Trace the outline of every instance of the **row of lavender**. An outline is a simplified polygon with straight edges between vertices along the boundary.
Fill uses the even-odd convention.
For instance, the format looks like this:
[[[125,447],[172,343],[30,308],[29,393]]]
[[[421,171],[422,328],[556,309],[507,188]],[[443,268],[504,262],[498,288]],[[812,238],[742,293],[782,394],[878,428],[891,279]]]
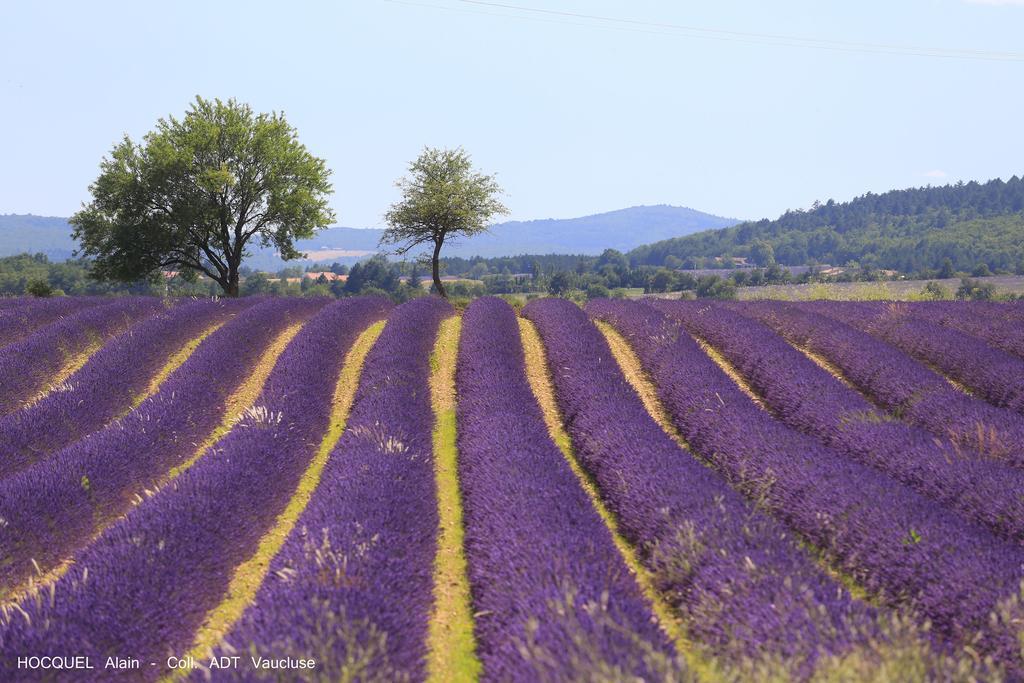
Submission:
[[[708,657],[765,676],[809,675],[822,659],[867,647],[877,636],[875,610],[856,600],[810,561],[788,532],[731,489],[725,481],[678,446],[653,420],[633,390],[623,377],[602,335],[576,306],[563,300],[540,300],[526,305],[522,314],[535,323],[544,342],[560,409],[582,464],[593,479],[627,540],[638,550],[662,592],[682,615],[688,636]]]
[[[89,307],[113,301],[99,297],[62,297],[55,299],[18,298],[0,299],[0,351],[7,345],[23,339],[39,328],[59,320],[64,317],[84,310]]]
[[[203,618],[225,594],[235,566],[253,554],[259,540],[286,505],[328,427],[335,382],[347,351],[361,331],[384,315],[389,305],[382,298],[339,301],[321,310],[302,329],[278,359],[255,405],[195,466],[103,534],[82,553],[73,569],[58,580],[52,595],[30,601],[0,630],[0,642],[6,653],[30,653],[53,649],[101,658],[112,652],[130,653],[145,660],[159,661],[167,651],[186,652]],[[129,678],[159,675],[157,670],[119,672]]]
[[[325,304],[322,300],[281,300],[258,302],[219,328],[161,385],[160,390],[123,417],[0,481],[0,517],[5,521],[0,535],[0,596],[15,590],[37,572],[46,572],[86,545],[94,536],[131,507],[134,499],[156,483],[173,467],[185,461],[223,419],[227,399],[245,379],[269,343],[290,324],[303,321]],[[107,306],[98,306],[87,312],[98,311]]]
[[[366,359],[345,431],[330,455],[318,485],[294,529],[270,565],[270,571],[255,598],[226,639],[225,651],[249,657],[316,659],[319,680],[423,680],[425,673],[426,638],[432,602],[432,586],[438,519],[432,452],[433,413],[429,396],[430,354],[441,321],[454,312],[445,301],[433,297],[415,300],[395,309]],[[244,668],[218,674],[216,678],[250,679],[252,671]]]
[[[1024,559],[1018,546],[1001,540],[985,529],[972,524],[875,469],[790,428],[753,403],[677,323],[652,307],[636,303],[601,301],[588,304],[589,313],[612,322],[629,339],[647,371],[657,384],[659,396],[687,442],[738,489],[758,498],[769,511],[799,533],[859,585],[891,607],[910,607],[919,617],[930,621],[939,640],[955,648],[968,646],[985,653],[1019,676],[1021,668],[1018,634],[1021,607],[1017,598]],[[675,303],[679,315],[691,319],[701,312]]]
[[[995,460],[1005,461],[1019,467],[1024,467],[1024,420],[1016,413],[954,388],[946,378],[892,345],[823,313],[844,304],[834,303],[800,307],[774,302],[761,302],[743,305],[742,312],[763,322],[792,343],[821,357],[836,367],[848,381],[886,410],[931,432]],[[974,338],[973,347],[985,350],[984,342]],[[920,305],[912,305],[908,310],[915,311]]]
[[[879,302],[831,302],[803,305],[810,309],[843,322],[887,341],[904,351],[936,367],[951,378],[963,384],[991,403],[1024,414],[1024,359],[983,342],[976,337],[954,328],[926,319],[929,307],[921,307],[922,313],[913,312],[917,306]],[[1020,325],[1011,318],[1008,324],[1004,323],[1003,331],[1012,342],[1020,339]],[[944,319],[948,321],[955,318],[947,315]],[[993,335],[990,331],[983,336]]]
[[[0,415],[6,415],[19,409],[46,389],[47,382],[77,355],[127,329],[133,324],[155,314],[165,307],[160,299],[141,297],[110,300],[101,304],[88,306],[67,314],[33,334],[0,349]]]
[[[604,524],[550,435],[528,381],[515,311],[501,299],[476,300],[464,313],[457,371],[459,474],[465,506],[465,542],[479,654],[487,680],[511,681],[612,679],[617,680],[668,680],[679,665],[672,646],[656,626],[653,615]]]
[[[1024,541],[1024,500],[1017,493],[1024,490],[1024,472],[1007,464],[982,457],[979,453],[900,421],[876,407],[854,389],[850,389],[763,324],[722,306],[687,302],[661,302],[654,305],[683,324],[690,333],[710,344],[740,373],[777,418],[789,426],[819,438],[824,443],[907,484],[914,489],[961,512],[966,518],[990,526],[993,530],[1016,541]]]
[[[143,392],[153,377],[169,357],[214,325],[222,323],[233,314],[252,304],[252,300],[220,301],[200,300],[174,306],[134,325],[109,341],[89,359],[59,391],[54,391],[31,407],[0,418],[0,479],[20,470],[51,453],[101,428],[131,407],[134,398]]]
[[[984,302],[926,302],[903,308],[915,317],[951,328],[978,338],[993,346],[1020,357],[1024,358],[1024,307]]]
[[[768,662],[798,676],[812,672],[820,659],[884,644],[872,609],[854,600],[812,564],[789,535],[662,433],[622,377],[601,335],[578,309],[566,302],[542,301],[525,309],[544,339],[560,404],[581,460],[621,525],[707,655],[727,661]],[[459,447],[466,505],[467,551],[484,675],[493,680],[569,675],[596,659],[621,674],[657,674],[651,652],[672,654],[587,499],[548,435],[525,378],[514,314],[503,302],[484,299],[466,311],[459,365]],[[956,563],[963,562],[969,579],[999,583],[992,589],[958,596],[937,622],[945,642],[980,645],[1015,669],[1007,622],[1018,618],[1006,578],[1005,548],[993,539],[972,542],[979,530],[925,509],[903,537],[905,558],[881,541],[843,554],[842,543],[865,541],[854,527],[877,518],[835,495],[839,512],[819,508],[855,471],[836,467],[840,452],[894,475],[918,490],[1012,536],[1021,514],[998,488],[1003,473],[1011,489],[1017,472],[991,463],[970,461],[947,474],[920,462],[959,450],[890,420],[758,325],[727,311],[672,305],[671,319],[643,316],[593,303],[590,313],[619,323],[656,378],[675,382],[671,391],[686,391],[683,380],[652,371],[650,358],[691,362],[704,355],[679,353],[683,326],[719,347],[766,399],[775,416],[836,448],[816,470],[803,457],[779,479],[774,452],[736,461],[727,439],[692,440],[734,486],[792,525],[861,581],[891,558],[902,577],[927,569],[908,595],[889,595],[899,578],[867,586],[893,605],[909,604],[932,619]],[[349,429],[330,459],[323,481],[255,602],[228,639],[237,649],[279,656],[316,656],[327,673],[351,673],[353,663],[365,662],[364,676],[421,678],[436,518],[429,440],[428,351],[439,322],[451,309],[428,299],[397,308],[366,365]],[[0,630],[5,652],[59,643],[100,653],[126,649],[158,657],[170,644],[180,650],[286,500],[311,452],[328,385],[355,333],[383,313],[382,303],[344,309],[345,301],[322,310],[288,347],[253,412],[190,471],[104,534],[46,600],[35,601]],[[749,401],[727,380],[710,388],[721,407],[720,416],[691,415],[719,410],[708,392],[680,414],[680,402],[665,401],[687,438],[722,419],[750,422]],[[931,546],[935,533],[970,535],[961,553],[932,569],[918,545],[943,559],[950,545]],[[868,478],[869,492],[894,498],[899,530],[915,494]],[[824,495],[800,499],[799,474],[820,475]],[[778,487],[824,520],[815,530],[808,512],[785,513],[786,493]],[[964,559],[978,550],[999,565],[986,575]],[[970,609],[980,605],[998,612],[987,632]],[[784,437],[776,448],[810,452],[808,442]],[[263,317],[264,345],[284,323]],[[565,620],[565,587],[581,609]],[[199,348],[208,354],[213,342],[225,344],[221,329]],[[757,434],[787,437],[752,419]],[[201,551],[210,543],[227,548],[222,558]],[[127,594],[134,596],[121,615],[111,609]],[[268,302],[239,318],[266,316]],[[252,337],[236,320],[223,328]],[[307,318],[320,306],[314,303],[291,319]],[[81,483],[91,499],[93,479],[85,475]],[[45,541],[77,547],[59,534]],[[168,465],[151,463],[143,479]],[[99,500],[99,508],[116,509],[115,500]],[[729,337],[749,333],[746,346]],[[595,619],[595,606],[611,616]]]

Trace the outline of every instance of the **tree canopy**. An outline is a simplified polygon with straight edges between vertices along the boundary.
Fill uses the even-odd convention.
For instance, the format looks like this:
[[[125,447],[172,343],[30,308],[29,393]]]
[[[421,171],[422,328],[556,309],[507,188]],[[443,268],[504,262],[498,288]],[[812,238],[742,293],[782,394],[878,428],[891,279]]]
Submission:
[[[439,149],[427,147],[410,166],[408,175],[395,183],[401,191],[401,199],[390,208],[385,217],[388,227],[381,239],[381,244],[396,244],[395,253],[405,254],[420,245],[429,243],[433,246],[431,260],[434,287],[439,294],[447,296],[440,277],[439,256],[445,241],[457,235],[468,237],[485,231],[493,216],[509,213],[497,196],[503,192],[493,176],[474,171],[469,154],[463,149]]]
[[[253,241],[275,248],[285,260],[303,256],[295,249],[295,240],[309,237],[335,219],[326,201],[332,190],[326,163],[309,152],[281,113],[254,114],[249,106],[236,101],[206,100],[198,96],[182,119],[163,118],[138,144],[126,136],[101,163],[101,174],[90,187],[92,201],[71,218],[75,238],[82,244],[79,253],[92,258],[92,276],[102,280],[137,281],[169,268],[190,274],[203,273],[216,281],[228,296],[239,295],[239,267]]]

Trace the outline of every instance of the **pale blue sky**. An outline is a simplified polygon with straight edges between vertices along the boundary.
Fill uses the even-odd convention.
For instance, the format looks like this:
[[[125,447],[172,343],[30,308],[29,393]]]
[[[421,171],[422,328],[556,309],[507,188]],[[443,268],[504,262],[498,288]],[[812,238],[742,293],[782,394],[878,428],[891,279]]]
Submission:
[[[483,170],[498,173],[514,218],[571,217],[639,204],[670,203],[740,218],[768,217],[830,197],[843,200],[864,192],[1024,173],[1024,4],[1021,0],[877,0],[854,2],[727,0],[700,3],[641,0],[509,0],[505,4],[646,22],[634,24],[529,12],[450,0],[302,2],[5,2],[0,16],[0,213],[71,214],[86,198],[100,159],[125,132],[138,138],[162,115],[182,113],[194,95],[240,98],[259,110],[283,110],[311,151],[325,158],[334,172],[334,206],[342,225],[374,227],[396,194],[392,184],[423,145],[466,147]],[[1014,53],[1016,60],[910,56],[862,46],[870,44]],[[797,41],[657,27],[651,23],[822,40],[826,49],[791,47]]]

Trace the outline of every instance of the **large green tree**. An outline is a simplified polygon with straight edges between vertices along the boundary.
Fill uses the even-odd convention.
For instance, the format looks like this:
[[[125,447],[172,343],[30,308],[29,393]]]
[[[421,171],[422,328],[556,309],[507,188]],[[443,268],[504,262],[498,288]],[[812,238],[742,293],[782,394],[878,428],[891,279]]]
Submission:
[[[92,201],[70,219],[81,245],[80,253],[92,258],[92,276],[102,280],[134,281],[153,275],[161,269],[173,268],[191,275],[202,273],[215,280],[229,297],[239,295],[239,267],[253,243],[274,247],[284,260],[303,256],[295,247],[295,240],[309,237],[335,219],[326,201],[332,190],[325,162],[308,152],[282,114],[254,114],[249,106],[235,101],[207,100],[197,97],[182,119],[163,118],[138,144],[126,136],[101,163],[101,174],[90,187]]]
[[[489,222],[494,216],[509,213],[498,197],[503,192],[493,176],[474,171],[469,154],[463,149],[439,149],[427,147],[409,167],[409,174],[395,183],[401,191],[401,199],[391,207],[385,216],[388,227],[381,239],[381,244],[396,244],[395,253],[404,254],[423,244],[432,244],[431,262],[434,287],[441,296],[447,296],[440,278],[439,256],[445,241],[457,235],[468,237],[486,231]]]

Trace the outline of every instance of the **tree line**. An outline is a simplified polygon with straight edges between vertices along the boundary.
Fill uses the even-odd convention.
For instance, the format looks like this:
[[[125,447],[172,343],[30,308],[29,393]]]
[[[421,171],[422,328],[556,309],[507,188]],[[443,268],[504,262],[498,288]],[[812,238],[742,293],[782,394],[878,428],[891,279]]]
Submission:
[[[227,297],[241,295],[243,262],[253,244],[274,248],[285,261],[301,257],[294,243],[328,226],[336,218],[327,201],[333,190],[328,165],[299,142],[297,131],[278,112],[255,114],[247,104],[197,97],[182,118],[164,117],[138,143],[126,135],[100,163],[100,175],[90,186],[91,201],[70,219],[93,278],[102,281],[139,282],[167,270],[183,272],[188,280],[203,275],[216,283]],[[402,196],[384,215],[388,226],[381,240],[401,255],[424,243],[433,246],[430,259],[434,291],[446,296],[438,262],[445,241],[456,235],[471,236],[485,230],[492,217],[509,212],[498,198],[502,192],[494,177],[475,171],[466,150],[425,148],[397,184]]]
[[[453,235],[470,236],[483,232],[492,218],[507,213],[496,177],[478,172],[464,149],[425,149],[396,183],[401,197],[384,215],[387,227],[380,244],[401,257],[422,244],[431,247],[426,263],[394,263],[381,256],[353,267],[346,280],[275,277],[249,271],[243,263],[253,244],[274,248],[284,260],[300,258],[295,241],[309,237],[335,219],[327,200],[333,190],[326,162],[309,152],[281,113],[256,114],[244,103],[196,98],[181,120],[169,116],[137,142],[126,136],[102,161],[100,175],[89,188],[92,200],[71,218],[81,258],[60,270],[27,255],[8,265],[17,283],[9,289],[77,292],[114,291],[193,293],[214,290],[230,296],[255,293],[349,295],[376,291],[400,299],[419,295],[419,267],[428,267],[433,291],[445,297],[451,287],[457,295],[536,293],[602,295],[637,289],[647,292],[690,291],[699,296],[730,297],[737,287],[809,281],[820,275],[813,268],[796,278],[785,268],[827,263],[846,267],[840,279],[878,279],[886,269],[923,278],[946,277],[956,274],[1024,273],[1024,180],[1017,178],[866,194],[844,204],[829,200],[806,211],[790,211],[774,221],[762,220],[655,243],[624,254],[610,249],[599,256],[549,255],[481,259],[443,258],[442,249]],[[477,282],[444,284],[444,272]],[[18,273],[46,269],[46,283]],[[93,285],[76,279],[84,269]]]

